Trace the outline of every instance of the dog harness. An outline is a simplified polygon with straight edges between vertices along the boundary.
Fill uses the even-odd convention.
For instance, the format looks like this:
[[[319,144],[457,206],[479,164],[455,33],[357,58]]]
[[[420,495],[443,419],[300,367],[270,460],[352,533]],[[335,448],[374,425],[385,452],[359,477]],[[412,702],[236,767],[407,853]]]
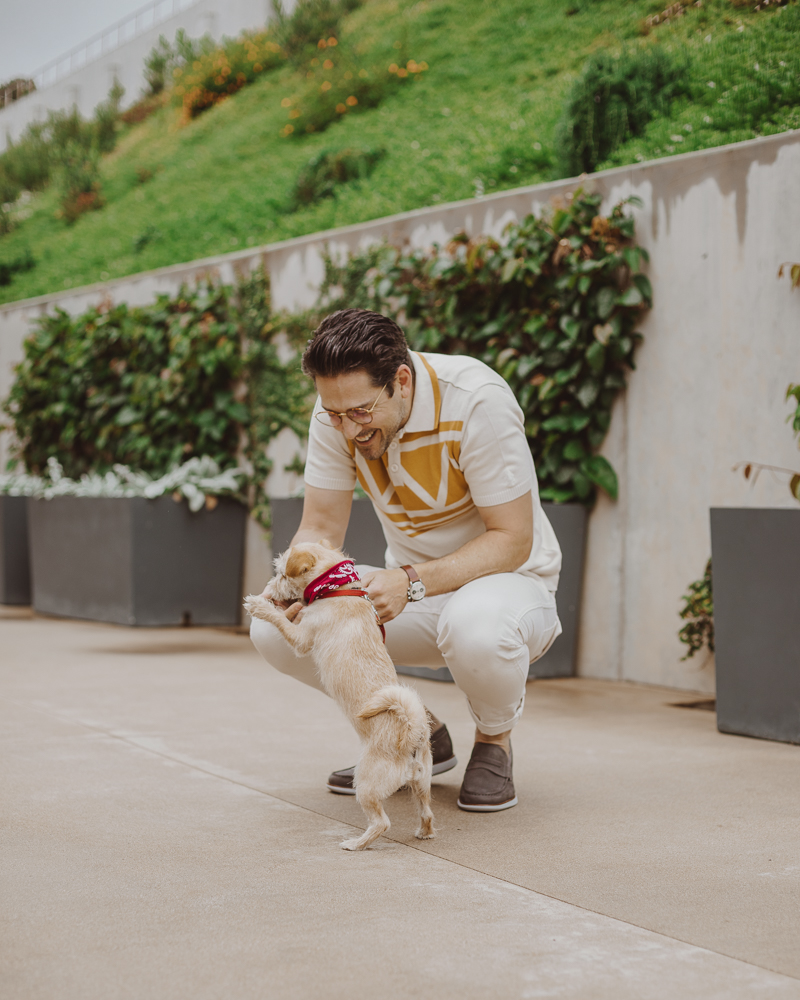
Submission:
[[[337,589],[347,584],[361,582],[352,560],[346,560],[339,563],[314,580],[305,588],[304,597],[308,605],[318,599],[353,596],[365,599],[370,605],[375,614],[376,622],[381,632],[384,645],[386,641],[386,633],[377,611],[374,607],[366,590],[360,589]]]

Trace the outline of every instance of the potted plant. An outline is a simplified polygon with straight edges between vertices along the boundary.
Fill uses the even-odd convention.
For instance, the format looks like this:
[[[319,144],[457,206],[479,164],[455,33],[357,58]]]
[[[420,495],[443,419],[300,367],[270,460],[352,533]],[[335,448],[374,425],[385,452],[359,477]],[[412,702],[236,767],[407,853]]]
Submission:
[[[264,446],[282,427],[297,425],[307,393],[291,368],[281,364],[271,340],[268,291],[264,275],[254,275],[235,289],[207,282],[139,309],[105,302],[74,318],[62,311],[41,318],[25,345],[25,356],[4,409],[13,422],[16,466],[0,488],[28,496],[33,607],[39,612],[135,625],[236,624],[240,619],[244,539],[248,508],[264,517],[263,482],[270,467]]]
[[[713,575],[713,615],[717,690],[716,701],[718,729],[725,732],[800,744],[800,588],[797,584],[798,554],[800,550],[800,507],[792,508],[714,508],[710,509]],[[745,476],[754,483],[762,469],[788,475],[791,497],[800,501],[800,472],[750,462],[741,464]],[[790,385],[786,396],[796,399],[798,406],[790,418],[796,433],[800,433],[800,385]]]

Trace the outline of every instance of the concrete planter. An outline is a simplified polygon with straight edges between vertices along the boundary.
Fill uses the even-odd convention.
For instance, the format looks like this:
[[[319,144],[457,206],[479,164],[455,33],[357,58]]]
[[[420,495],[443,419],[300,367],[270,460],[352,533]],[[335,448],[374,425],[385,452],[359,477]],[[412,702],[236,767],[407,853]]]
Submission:
[[[216,509],[191,513],[186,502],[175,503],[170,495],[155,499],[60,497],[49,500],[29,500],[28,512],[31,531],[31,559],[34,610],[40,613],[138,626],[199,625],[234,625],[240,622],[245,526],[248,513],[243,505],[229,498],[220,498]]]
[[[529,677],[549,677],[572,676],[575,672],[587,515],[586,507],[578,504],[546,504],[542,505],[553,526],[562,548],[563,563],[557,598],[563,632],[544,656],[530,667]],[[385,541],[381,527],[370,500],[354,500],[344,548],[358,563],[384,565]],[[273,551],[276,555],[286,548],[300,523],[303,500],[296,498],[272,500]],[[445,681],[453,681],[446,667],[435,671],[397,665],[398,673]]]
[[[0,495],[0,604],[13,605],[29,605],[31,601],[30,574],[28,544],[28,526],[27,497]]]
[[[711,523],[715,641],[717,722],[719,731],[800,744],[800,589],[797,581],[800,552],[800,509],[716,508],[710,511]]]

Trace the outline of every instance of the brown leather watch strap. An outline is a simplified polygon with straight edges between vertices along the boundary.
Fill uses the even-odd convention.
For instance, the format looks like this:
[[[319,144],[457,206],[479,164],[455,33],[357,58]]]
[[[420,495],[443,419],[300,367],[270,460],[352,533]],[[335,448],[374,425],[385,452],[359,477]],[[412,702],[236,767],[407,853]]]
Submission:
[[[409,565],[400,567],[405,571],[409,578],[412,583],[415,582],[420,581],[420,578],[414,568]]]

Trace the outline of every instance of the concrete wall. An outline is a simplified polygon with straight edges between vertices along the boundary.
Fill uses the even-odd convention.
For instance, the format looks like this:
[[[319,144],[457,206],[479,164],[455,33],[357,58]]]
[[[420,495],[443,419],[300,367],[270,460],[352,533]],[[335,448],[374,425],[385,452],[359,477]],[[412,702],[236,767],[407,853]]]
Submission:
[[[780,262],[800,259],[800,131],[610,171],[591,176],[586,185],[603,193],[605,208],[634,193],[645,205],[635,211],[639,241],[650,251],[655,307],[640,327],[645,337],[628,390],[619,399],[603,451],[620,474],[620,499],[614,504],[601,496],[590,520],[579,661],[581,674],[713,692],[713,657],[680,662],[684,649],[677,640],[679,600],[688,583],[701,575],[710,552],[708,510],[712,506],[794,506],[785,482],[765,474],[754,489],[730,469],[736,461],[748,459],[800,469],[800,458],[785,418],[790,409],[782,400],[789,381],[800,381],[800,293],[775,278]],[[0,307],[0,398],[6,394],[31,319],[57,304],[74,313],[106,295],[140,304],[211,271],[230,281],[238,270],[265,264],[271,274],[276,308],[295,308],[312,303],[322,272],[322,249],[342,253],[381,239],[427,246],[459,230],[500,235],[506,222],[543,208],[553,196],[575,190],[576,181],[562,181],[415,212],[261,248],[136,275],[122,280]],[[275,449],[278,467],[268,483],[272,495],[288,495],[296,485],[279,470],[297,446],[288,433]],[[250,580],[266,573],[266,552],[252,533]]]
[[[106,99],[116,76],[125,89],[124,108],[136,102],[144,89],[143,62],[162,34],[171,42],[178,29],[184,29],[193,39],[207,33],[219,41],[223,35],[235,36],[245,29],[264,27],[271,14],[271,0],[198,0],[187,7],[179,0],[174,1],[176,13],[135,34],[129,40],[111,45],[99,37],[97,44],[89,47],[85,64],[49,83],[50,78],[57,75],[58,62],[44,72],[44,84],[37,80],[37,90],[0,110],[0,153],[6,148],[8,135],[17,140],[27,124],[44,118],[48,111],[67,109],[75,105],[85,117],[91,116],[97,104]],[[130,18],[121,24],[133,23]],[[292,3],[285,6],[291,10]]]

